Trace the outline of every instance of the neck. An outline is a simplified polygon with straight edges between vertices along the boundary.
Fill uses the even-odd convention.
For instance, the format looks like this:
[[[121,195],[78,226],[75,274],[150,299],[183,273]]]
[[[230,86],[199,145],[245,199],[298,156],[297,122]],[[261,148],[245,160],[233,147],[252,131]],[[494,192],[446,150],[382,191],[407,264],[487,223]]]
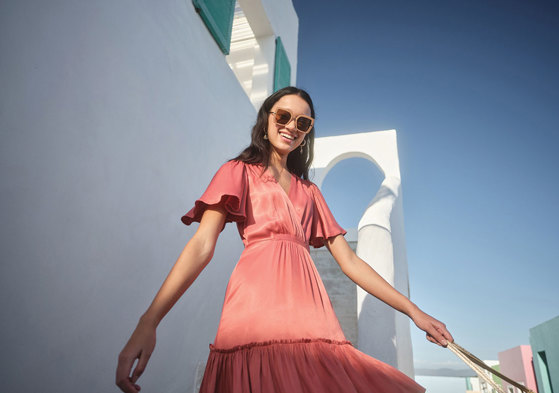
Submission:
[[[283,170],[287,170],[287,155],[282,155],[273,149],[272,150],[270,156],[270,166],[272,166],[280,171]]]

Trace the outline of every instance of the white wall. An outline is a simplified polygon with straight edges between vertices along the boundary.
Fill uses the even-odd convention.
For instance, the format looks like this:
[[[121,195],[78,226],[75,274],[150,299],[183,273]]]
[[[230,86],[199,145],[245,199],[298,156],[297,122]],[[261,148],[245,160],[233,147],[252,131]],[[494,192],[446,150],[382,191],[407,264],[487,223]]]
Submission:
[[[404,230],[402,196],[396,130],[386,130],[317,138],[315,142],[315,158],[313,165],[315,172],[315,183],[320,187],[329,170],[345,158],[362,157],[376,164],[385,177],[377,193],[365,211],[358,224],[358,238],[356,254],[375,269],[383,278],[404,295],[409,297],[408,271]],[[410,333],[410,322],[408,317],[388,306],[357,286],[358,342],[359,350],[397,368],[413,379],[414,374],[413,357]]]
[[[219,166],[246,147],[256,112],[190,1],[54,1],[11,0],[0,3],[0,158],[2,217],[1,303],[2,311],[2,392],[99,392],[116,391],[115,374],[118,354],[198,224],[186,228],[179,220],[203,191]],[[157,346],[139,383],[145,392],[191,392],[196,364],[205,360],[216,332],[225,286],[242,247],[235,225],[229,224],[220,237],[214,259],[158,327]],[[280,22],[293,17],[291,1],[279,1],[288,12],[270,17],[285,41],[295,72],[297,31],[286,31],[297,22]],[[265,7],[276,9],[278,1],[266,0]]]
[[[270,21],[273,31],[276,32],[276,36],[280,36],[285,50],[290,62],[291,70],[291,81],[292,85],[296,85],[297,56],[298,44],[298,18],[291,1],[264,0],[262,3],[264,10]],[[243,0],[243,2],[255,2],[258,0]]]

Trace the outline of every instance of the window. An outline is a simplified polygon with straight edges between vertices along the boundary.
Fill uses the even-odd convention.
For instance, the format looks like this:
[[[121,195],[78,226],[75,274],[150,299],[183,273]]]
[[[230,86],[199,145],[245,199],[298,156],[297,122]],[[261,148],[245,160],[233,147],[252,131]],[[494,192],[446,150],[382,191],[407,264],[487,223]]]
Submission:
[[[256,110],[271,93],[291,84],[291,69],[289,60],[281,38],[276,36],[271,24],[264,10],[259,1],[247,0],[192,0],[195,8],[220,49],[225,56],[226,61]]]
[[[541,392],[549,393],[553,393],[553,389],[551,383],[551,379],[549,371],[547,359],[545,351],[539,351],[537,354],[537,360],[542,381],[542,389],[537,389]]]
[[[280,37],[277,37],[276,40],[275,63],[274,76],[274,91],[276,91],[291,84],[291,70],[289,61],[285,50]]]
[[[225,54],[229,54],[232,26],[235,7],[235,0],[193,0],[193,4],[196,10],[199,14],[221,50]]]

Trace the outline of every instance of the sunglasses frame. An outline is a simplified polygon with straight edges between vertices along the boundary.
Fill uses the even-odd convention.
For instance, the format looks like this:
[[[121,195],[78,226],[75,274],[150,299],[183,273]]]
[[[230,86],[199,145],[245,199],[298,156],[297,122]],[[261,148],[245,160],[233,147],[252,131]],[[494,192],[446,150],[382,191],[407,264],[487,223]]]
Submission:
[[[314,125],[314,121],[315,119],[309,116],[305,115],[299,115],[295,117],[295,127],[298,131],[302,133],[307,134],[313,129]],[[291,110],[284,108],[276,108],[276,111],[281,110],[286,112],[290,114],[290,118],[287,123],[283,124],[277,122],[277,112],[273,111],[270,111],[269,114],[274,114],[274,121],[275,123],[280,125],[285,126],[291,122],[294,118],[293,113]],[[298,120],[300,117],[311,120],[311,125],[307,131],[303,131],[298,128],[297,124]]]

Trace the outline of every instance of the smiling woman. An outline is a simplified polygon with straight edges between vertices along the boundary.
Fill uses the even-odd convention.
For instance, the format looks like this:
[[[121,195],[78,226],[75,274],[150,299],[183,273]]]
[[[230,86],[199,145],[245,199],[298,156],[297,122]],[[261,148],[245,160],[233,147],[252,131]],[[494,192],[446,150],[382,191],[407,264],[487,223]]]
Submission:
[[[301,144],[305,145],[306,141],[302,142],[306,135],[311,131],[314,120],[311,116],[311,111],[309,105],[300,97],[296,95],[286,95],[279,99],[268,113],[272,121],[269,122],[267,133],[264,135],[264,139],[268,139],[273,148],[271,150],[272,156],[272,160],[281,160],[278,155],[283,154],[286,158],[287,155]],[[283,149],[279,141],[286,142],[291,148],[287,150]],[[304,150],[300,149],[301,155]]]
[[[423,312],[396,290],[354,253],[345,240],[346,231],[337,223],[318,187],[307,178],[313,154],[315,112],[310,96],[303,90],[287,86],[268,97],[260,108],[250,144],[239,156],[224,163],[215,174],[204,193],[181,219],[185,225],[200,221],[200,226],[188,244],[121,354],[117,374],[118,385],[125,391],[138,392],[136,381],[143,371],[153,350],[156,326],[211,259],[218,236],[227,222],[235,222],[245,247],[232,273],[226,290],[221,317],[214,342],[209,345],[210,352],[199,392],[263,393],[346,392],[421,393],[426,390],[400,371],[357,350],[344,335],[324,286],[309,252],[310,246],[317,248],[326,246],[347,276],[365,290],[413,319],[417,326],[426,332],[429,340],[444,346],[452,337],[443,324]],[[136,357],[140,360],[131,378],[127,377]]]

